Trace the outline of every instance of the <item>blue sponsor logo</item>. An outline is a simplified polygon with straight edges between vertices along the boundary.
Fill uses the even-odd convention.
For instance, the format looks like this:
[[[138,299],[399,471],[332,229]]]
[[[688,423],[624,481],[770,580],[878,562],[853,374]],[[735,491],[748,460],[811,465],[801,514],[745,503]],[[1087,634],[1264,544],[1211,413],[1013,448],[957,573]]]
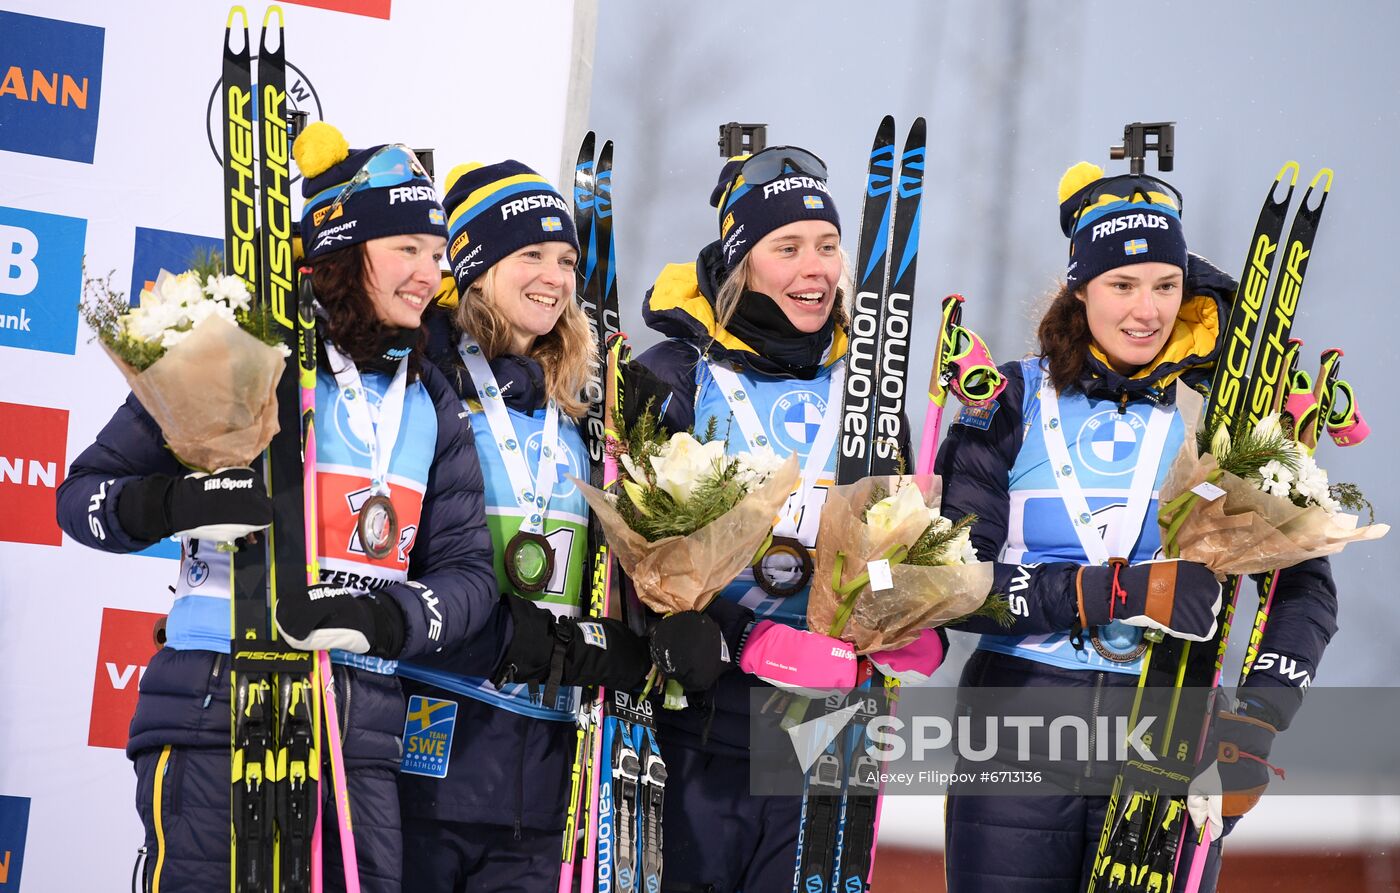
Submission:
[[[77,298],[82,288],[82,266],[86,229],[86,220],[4,207],[0,207],[0,345],[67,354],[75,353],[78,315]]]
[[[999,407],[999,403],[994,401],[982,406],[963,406],[955,423],[984,431],[989,430],[993,418]]]
[[[455,701],[432,698],[416,695],[409,699],[403,736],[404,752],[400,772],[443,779],[447,775],[458,705]]]
[[[223,248],[222,241],[216,238],[150,228],[136,227],[135,232],[132,271],[128,300],[132,306],[138,306],[140,296],[147,283],[154,283],[162,269],[174,274],[190,269],[197,260]]]
[[[98,125],[105,33],[103,28],[0,10],[0,149],[86,163],[93,161]]]
[[[30,797],[0,796],[0,887],[7,891],[19,891],[26,844],[30,804]]]

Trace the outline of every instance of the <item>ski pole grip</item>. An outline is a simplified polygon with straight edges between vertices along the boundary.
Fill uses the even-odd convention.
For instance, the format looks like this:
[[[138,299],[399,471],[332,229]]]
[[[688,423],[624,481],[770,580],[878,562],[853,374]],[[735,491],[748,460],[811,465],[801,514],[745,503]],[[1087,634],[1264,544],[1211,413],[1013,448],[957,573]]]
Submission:
[[[1365,440],[1370,433],[1370,429],[1359,410],[1350,384],[1342,379],[1335,384],[1335,390],[1346,397],[1346,410],[1331,413],[1327,421],[1328,430],[1334,442],[1339,446],[1350,446],[1358,444]]]

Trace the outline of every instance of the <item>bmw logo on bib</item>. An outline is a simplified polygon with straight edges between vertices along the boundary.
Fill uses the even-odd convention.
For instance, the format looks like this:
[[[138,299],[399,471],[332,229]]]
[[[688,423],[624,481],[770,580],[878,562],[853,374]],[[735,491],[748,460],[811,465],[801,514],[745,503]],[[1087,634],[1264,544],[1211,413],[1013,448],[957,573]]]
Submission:
[[[1143,420],[1132,412],[1120,413],[1115,409],[1098,413],[1090,417],[1080,430],[1077,442],[1080,461],[1088,468],[1097,473],[1111,476],[1128,474],[1133,471],[1138,448],[1145,434],[1146,426]]]
[[[798,390],[789,392],[776,400],[770,414],[769,427],[775,438],[785,450],[798,453],[805,456],[811,444],[815,441],[826,410],[826,399],[822,396],[810,390]]]

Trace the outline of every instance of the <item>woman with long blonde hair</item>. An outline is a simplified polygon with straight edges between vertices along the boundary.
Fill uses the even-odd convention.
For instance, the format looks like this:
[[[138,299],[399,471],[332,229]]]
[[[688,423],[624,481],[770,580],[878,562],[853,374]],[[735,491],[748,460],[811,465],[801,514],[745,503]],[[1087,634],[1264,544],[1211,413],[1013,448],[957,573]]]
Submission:
[[[588,322],[574,300],[579,245],[565,200],[538,174],[516,161],[457,167],[447,181],[448,257],[460,297],[451,320],[435,319],[439,343],[428,350],[455,386],[476,435],[486,486],[486,509],[501,600],[485,633],[462,647],[401,668],[410,695],[400,787],[405,839],[405,887],[418,891],[553,890],[557,883],[579,685],[639,688],[650,666],[645,641],[616,620],[579,620],[585,579],[588,509],[572,478],[588,478],[588,454],[577,424],[588,409],[582,395],[597,358]]]

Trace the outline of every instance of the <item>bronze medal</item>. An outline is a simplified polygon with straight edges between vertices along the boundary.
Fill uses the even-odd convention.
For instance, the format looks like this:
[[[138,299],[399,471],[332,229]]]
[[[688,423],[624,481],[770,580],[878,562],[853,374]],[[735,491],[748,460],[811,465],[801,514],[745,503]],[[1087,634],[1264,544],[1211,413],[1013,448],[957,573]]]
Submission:
[[[1106,660],[1116,663],[1130,663],[1144,654],[1150,641],[1144,636],[1130,651],[1122,652],[1113,650],[1108,643],[1103,640],[1100,633],[1101,627],[1095,627],[1090,632],[1090,641],[1096,652]]]
[[[522,593],[539,593],[554,574],[554,555],[552,546],[543,534],[518,530],[507,545],[503,562],[506,573],[513,586]]]
[[[377,494],[370,497],[360,509],[357,515],[357,530],[361,544],[366,554],[373,559],[382,559],[390,555],[397,544],[399,536],[399,524],[394,506],[388,497],[381,494]]]
[[[800,592],[809,585],[813,572],[813,562],[809,551],[796,538],[784,536],[774,536],[768,547],[753,566],[755,581],[764,592],[775,598],[787,598]]]

